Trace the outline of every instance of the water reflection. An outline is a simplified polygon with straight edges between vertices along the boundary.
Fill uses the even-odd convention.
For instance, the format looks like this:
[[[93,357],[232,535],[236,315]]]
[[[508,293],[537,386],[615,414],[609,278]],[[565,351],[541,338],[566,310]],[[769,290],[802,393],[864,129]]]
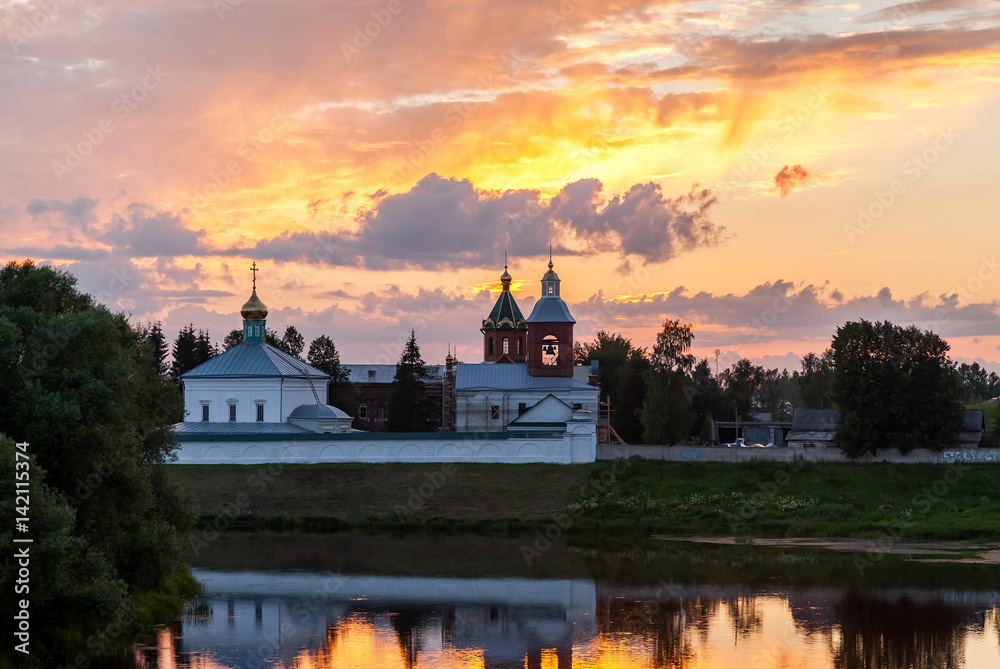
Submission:
[[[1000,633],[997,629],[999,597],[995,591],[920,589],[755,588],[733,585],[623,585],[576,579],[448,578],[327,574],[308,572],[194,570],[205,586],[205,598],[177,628],[163,631],[155,643],[137,650],[142,665],[159,669],[187,668],[284,667],[299,669],[356,667],[583,668],[667,667],[693,669],[722,667],[876,669],[988,668],[1000,666]]]

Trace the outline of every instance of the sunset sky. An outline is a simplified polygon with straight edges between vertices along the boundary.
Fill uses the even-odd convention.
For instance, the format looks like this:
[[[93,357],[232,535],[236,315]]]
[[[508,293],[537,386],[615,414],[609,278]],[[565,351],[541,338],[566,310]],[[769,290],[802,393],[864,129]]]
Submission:
[[[994,0],[834,3],[790,0],[752,3],[565,0],[150,1],[0,0],[0,223],[2,260],[32,258],[73,272],[81,289],[139,321],[162,320],[169,339],[189,321],[218,340],[240,324],[239,308],[250,294],[250,262],[262,267],[257,284],[274,330],[293,324],[310,340],[323,332],[334,339],[345,362],[395,362],[412,326],[427,363],[442,363],[449,341],[467,363],[482,360],[480,324],[493,305],[507,249],[518,305],[529,314],[552,246],[555,265],[581,341],[606,328],[650,347],[660,323],[670,317],[694,324],[696,354],[722,349],[720,368],[743,356],[771,366],[798,367],[798,355],[825,349],[838,324],[862,317],[918,325],[948,338],[957,361],[1000,362],[1000,2]]]

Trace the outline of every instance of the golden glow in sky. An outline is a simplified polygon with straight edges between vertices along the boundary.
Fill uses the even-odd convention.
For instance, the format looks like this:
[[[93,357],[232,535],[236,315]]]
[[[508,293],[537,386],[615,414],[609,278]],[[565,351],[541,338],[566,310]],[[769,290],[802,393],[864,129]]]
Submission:
[[[440,363],[450,341],[465,362],[481,360],[479,325],[495,299],[506,249],[520,310],[529,314],[550,245],[581,340],[610,329],[649,347],[659,323],[671,317],[695,324],[695,353],[722,349],[725,365],[742,355],[796,368],[796,355],[824,349],[838,324],[862,317],[932,328],[951,342],[955,358],[1000,361],[1000,240],[996,157],[1000,152],[1000,6],[994,0],[899,3],[505,2],[418,0],[331,2],[204,1],[181,4],[154,0],[101,5],[10,3],[0,8],[7,48],[0,53],[6,92],[0,106],[0,218],[4,260],[30,258],[69,269],[97,299],[140,320],[163,320],[169,336],[190,321],[220,339],[239,323],[237,310],[249,293],[249,262],[263,267],[258,284],[275,330],[294,323],[309,339],[328,333],[347,362],[375,361],[414,327],[427,362]]]

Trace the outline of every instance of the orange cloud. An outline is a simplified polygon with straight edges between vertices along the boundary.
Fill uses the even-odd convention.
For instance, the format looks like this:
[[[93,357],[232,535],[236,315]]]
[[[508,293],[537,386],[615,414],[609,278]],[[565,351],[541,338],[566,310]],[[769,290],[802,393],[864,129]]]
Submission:
[[[774,176],[775,188],[780,191],[781,197],[786,197],[795,186],[803,184],[810,179],[811,175],[801,164],[797,164],[790,168],[786,165]]]

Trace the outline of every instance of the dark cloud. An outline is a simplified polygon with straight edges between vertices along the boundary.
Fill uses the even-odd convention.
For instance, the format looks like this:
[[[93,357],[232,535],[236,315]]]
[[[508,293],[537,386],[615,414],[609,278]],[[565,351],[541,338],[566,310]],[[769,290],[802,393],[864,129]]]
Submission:
[[[781,197],[787,196],[793,188],[806,182],[810,179],[811,175],[801,164],[797,164],[790,168],[786,164],[774,177],[775,189],[780,192]]]
[[[27,213],[31,214],[33,220],[47,214],[56,214],[67,225],[79,228],[85,231],[98,219],[95,210],[98,200],[81,195],[72,200],[68,201],[53,199],[43,199],[35,198],[30,201],[26,207]]]
[[[178,215],[169,211],[156,210],[153,206],[134,202],[127,207],[124,216],[117,213],[113,215],[109,229],[100,237],[101,241],[132,257],[172,257],[194,255],[205,255],[205,250],[202,244],[206,230],[191,230],[186,228]]]

